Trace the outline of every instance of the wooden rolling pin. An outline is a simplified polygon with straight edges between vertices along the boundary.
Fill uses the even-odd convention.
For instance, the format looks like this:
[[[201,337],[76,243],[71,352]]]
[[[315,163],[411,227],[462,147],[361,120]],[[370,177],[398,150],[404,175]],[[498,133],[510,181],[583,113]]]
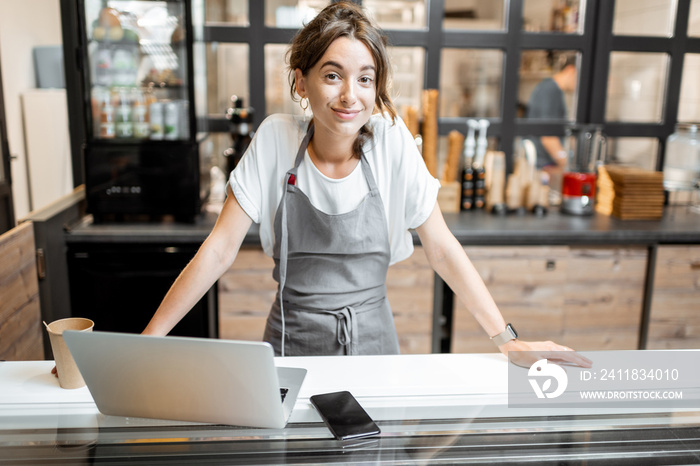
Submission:
[[[419,114],[418,109],[414,106],[405,106],[404,109],[404,120],[409,130],[414,138],[419,134]]]
[[[502,213],[506,212],[505,192],[506,184],[506,170],[505,153],[500,151],[491,151],[488,156],[489,166],[486,172],[491,174],[488,185],[486,201],[486,208],[489,212]]]
[[[507,176],[507,180],[505,196],[506,205],[508,210],[515,211],[523,207],[523,191],[520,178],[515,174],[511,174]]]
[[[451,182],[458,181],[459,173],[459,165],[465,138],[463,134],[455,129],[448,134],[448,148],[447,159],[445,163],[441,180],[444,181]]]
[[[438,177],[437,170],[437,155],[438,135],[437,114],[438,90],[434,89],[423,90],[423,124],[422,128],[423,150],[423,157],[429,171],[434,177]]]

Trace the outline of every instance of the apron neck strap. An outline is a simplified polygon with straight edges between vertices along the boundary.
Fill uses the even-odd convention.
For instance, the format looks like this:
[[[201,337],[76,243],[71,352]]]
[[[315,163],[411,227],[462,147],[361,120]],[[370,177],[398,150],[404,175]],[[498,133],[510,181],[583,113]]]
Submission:
[[[313,123],[311,123],[304,138],[299,146],[297,154],[295,160],[294,166],[289,173],[296,175],[299,166],[304,157],[309,143],[314,133],[314,127]]]

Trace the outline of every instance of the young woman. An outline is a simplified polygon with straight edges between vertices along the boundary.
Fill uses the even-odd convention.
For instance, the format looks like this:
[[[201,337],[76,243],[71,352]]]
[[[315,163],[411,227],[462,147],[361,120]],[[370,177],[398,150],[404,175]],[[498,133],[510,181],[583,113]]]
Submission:
[[[545,352],[571,349],[549,342],[529,343],[517,339],[505,322],[483,282],[444,221],[436,200],[440,183],[430,175],[405,124],[397,116],[388,92],[390,67],[384,37],[355,4],[341,2],[330,5],[296,35],[289,52],[291,92],[312,118],[272,115],[260,125],[242,161],[231,174],[227,199],[215,227],[189,265],[181,273],[143,333],[165,336],[233,262],[251,222],[259,223],[262,248],[275,259],[274,278],[280,283],[267,323],[264,337],[280,355],[393,354],[400,352],[385,285],[388,266],[408,257],[414,251],[409,229],[416,229],[432,267],[446,281],[504,353],[516,350]],[[571,363],[586,365],[588,361],[571,350],[564,357]],[[517,362],[527,365],[540,357],[530,353]]]

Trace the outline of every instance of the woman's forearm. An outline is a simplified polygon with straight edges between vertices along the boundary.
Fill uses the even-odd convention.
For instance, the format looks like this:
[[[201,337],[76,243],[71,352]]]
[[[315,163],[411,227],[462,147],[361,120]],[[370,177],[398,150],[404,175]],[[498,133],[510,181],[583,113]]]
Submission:
[[[453,291],[458,298],[462,301],[488,335],[493,336],[502,332],[506,325],[504,319],[480,275],[460,244],[455,239],[440,246],[445,250],[436,256],[431,264],[435,271]]]
[[[505,321],[485,284],[460,244],[449,230],[437,205],[428,220],[417,230],[431,266],[466,306],[489,336],[493,336],[502,332],[505,327]]]
[[[217,280],[225,270],[220,271],[221,266],[215,259],[216,255],[203,246],[188,265],[184,268],[169,290],[149,323],[143,332],[145,334],[162,336],[168,334],[172,329],[194,306]]]
[[[192,260],[183,270],[173,284],[153,316],[143,333],[151,335],[166,335],[192,308],[233,263],[252,221],[242,209],[229,188],[229,194],[215,225],[213,229]]]

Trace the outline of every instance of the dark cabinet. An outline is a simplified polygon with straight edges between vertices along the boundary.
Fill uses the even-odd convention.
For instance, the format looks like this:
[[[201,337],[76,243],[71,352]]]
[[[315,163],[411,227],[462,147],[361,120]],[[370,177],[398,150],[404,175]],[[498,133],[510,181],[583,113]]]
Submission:
[[[93,319],[96,330],[135,333],[140,333],[145,327],[175,279],[195,254],[199,245],[84,243],[73,243],[68,246],[68,262],[71,302],[71,315]],[[217,291],[214,285],[173,330],[170,335],[218,338]]]

